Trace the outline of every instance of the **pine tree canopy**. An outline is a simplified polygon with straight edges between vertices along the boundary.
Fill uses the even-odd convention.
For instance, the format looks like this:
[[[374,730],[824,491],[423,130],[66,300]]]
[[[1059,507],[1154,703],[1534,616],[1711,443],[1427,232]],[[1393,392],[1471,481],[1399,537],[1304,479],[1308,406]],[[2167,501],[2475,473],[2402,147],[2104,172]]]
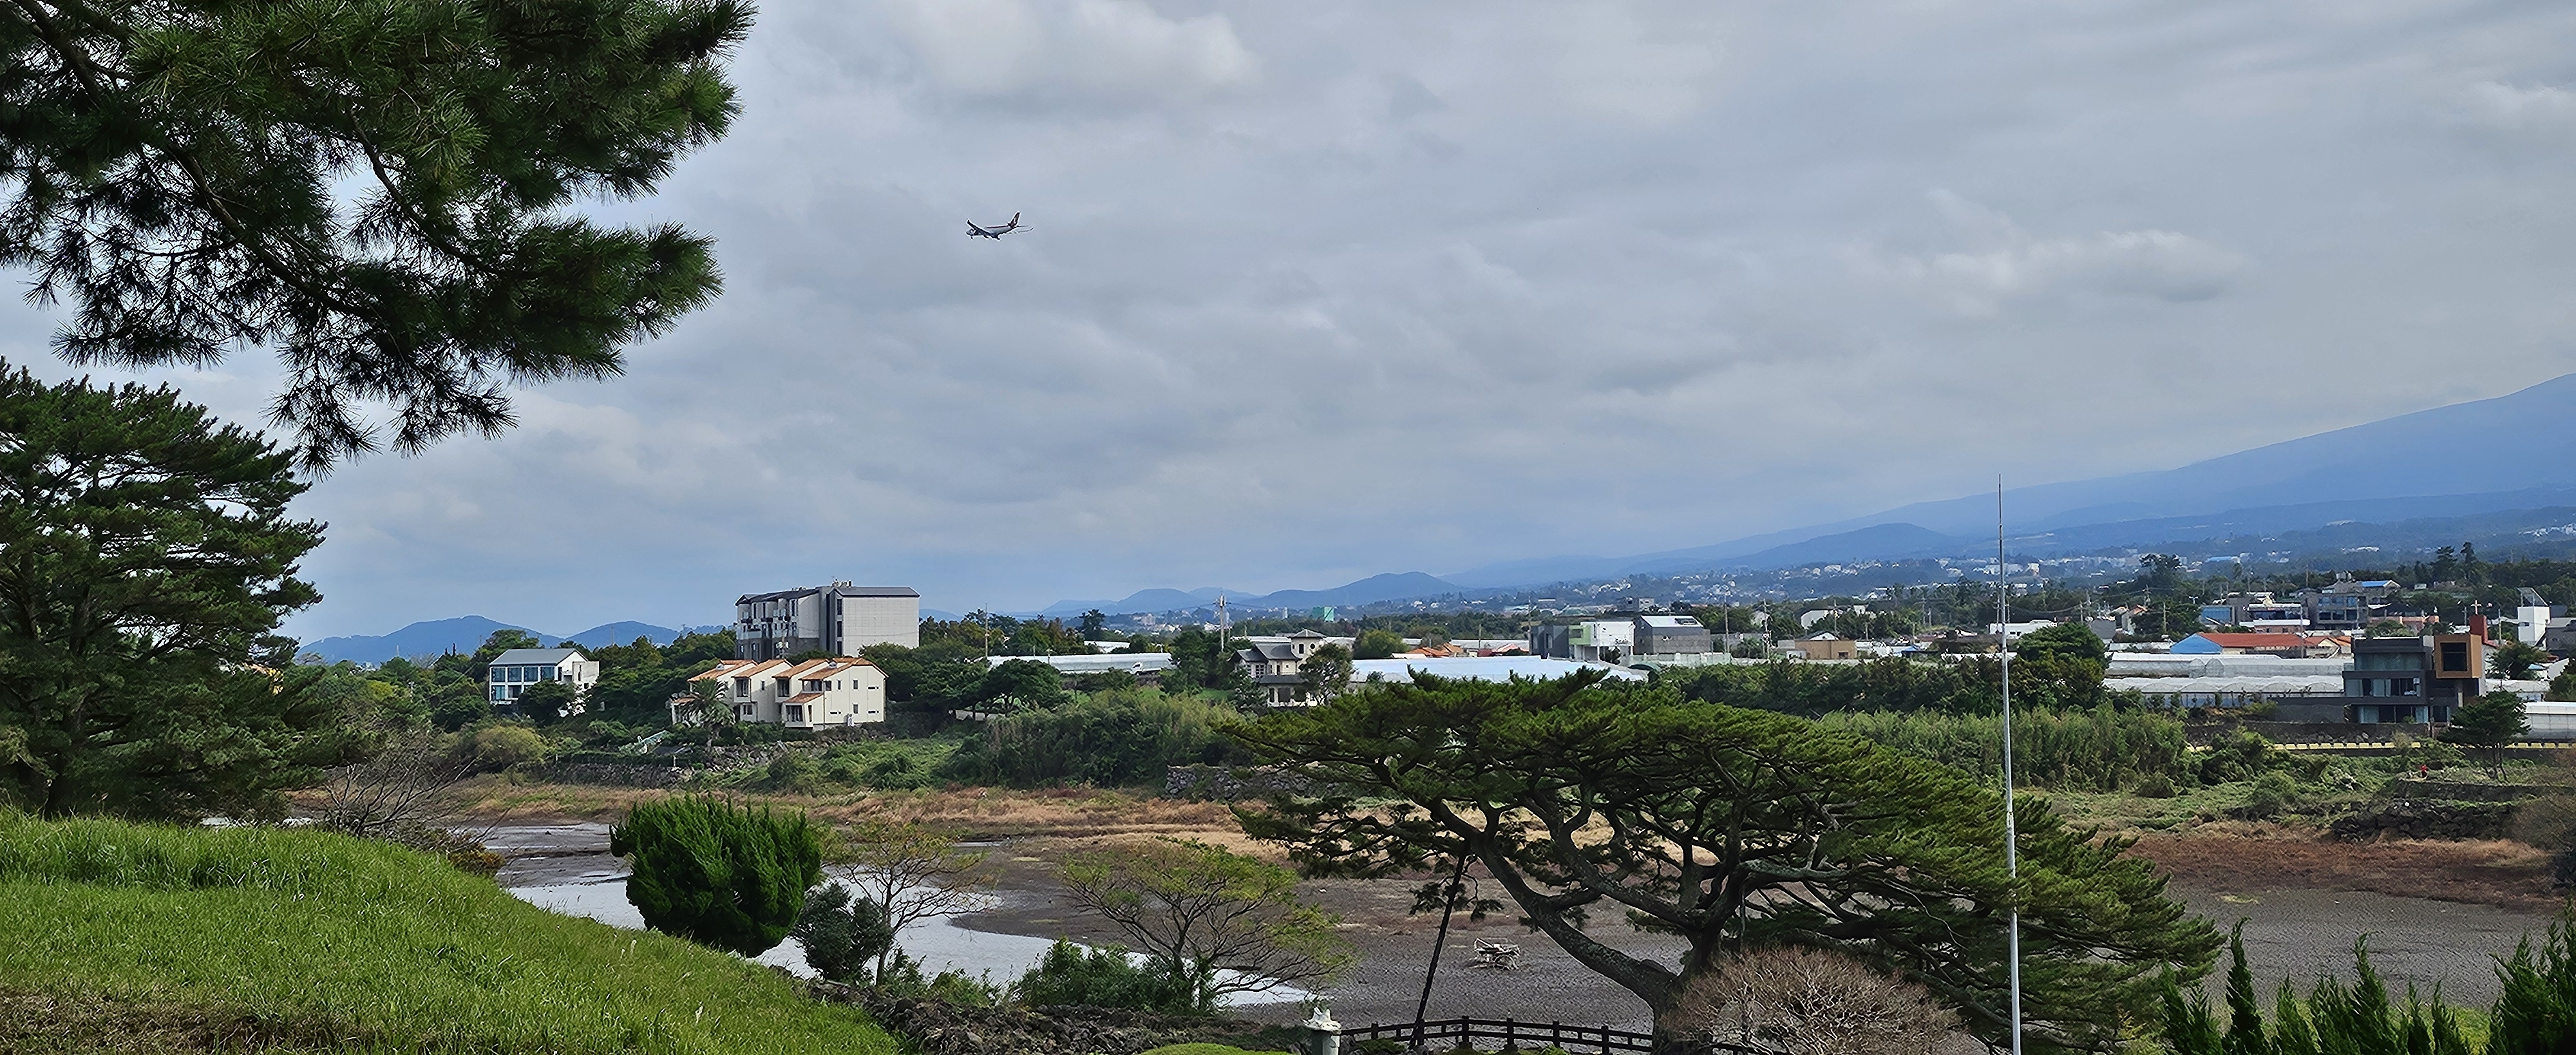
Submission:
[[[285,0],[15,0],[0,7],[0,41],[11,58],[0,78],[0,260],[35,272],[34,301],[71,308],[53,343],[69,361],[131,367],[213,363],[233,346],[273,349],[289,374],[270,412],[295,433],[308,466],[381,446],[410,452],[463,429],[491,433],[512,424],[508,385],[618,373],[623,345],[665,330],[720,288],[709,242],[676,226],[601,228],[569,211],[575,198],[629,198],[649,192],[683,152],[719,137],[738,108],[719,65],[749,29],[752,8],[739,0]]]
[[[1847,953],[1926,986],[1988,1044],[2006,1037],[2006,911],[2020,909],[2029,1041],[2038,1048],[2116,1049],[2127,1012],[2151,1007],[2157,979],[2170,968],[2196,979],[2211,965],[2218,934],[2163,893],[2163,880],[2123,842],[2069,827],[2035,796],[2018,800],[2020,877],[2006,874],[1999,791],[1946,768],[1798,718],[1689,700],[1661,686],[1612,685],[1583,673],[1552,681],[1474,682],[1431,678],[1359,689],[1320,707],[1271,714],[1237,732],[1263,759],[1307,776],[1322,794],[1285,796],[1240,814],[1249,833],[1280,842],[1309,874],[1382,875],[1418,872],[1436,858],[1472,856],[1536,927],[1583,964],[1633,992],[1651,1008],[1664,1041],[1679,1045],[1683,990],[1742,951],[1789,945]],[[1586,932],[1586,916],[1604,911],[1679,939],[1676,956],[1640,955]]]
[[[299,786],[348,746],[336,714],[305,692],[320,670],[290,668],[293,642],[272,635],[283,615],[319,599],[311,586],[294,578],[296,561],[321,541],[321,524],[287,519],[284,507],[307,486],[293,477],[291,456],[255,434],[219,424],[166,388],[94,389],[82,381],[46,387],[21,371],[0,373],[0,800],[52,815],[101,810],[150,817],[279,812],[278,789]]]

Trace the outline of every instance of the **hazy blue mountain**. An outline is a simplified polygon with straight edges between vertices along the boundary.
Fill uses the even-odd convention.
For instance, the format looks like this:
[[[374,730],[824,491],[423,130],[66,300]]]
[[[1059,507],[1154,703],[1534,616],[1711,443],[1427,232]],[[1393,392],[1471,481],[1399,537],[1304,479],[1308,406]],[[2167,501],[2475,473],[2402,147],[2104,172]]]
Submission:
[[[1289,607],[1356,606],[1383,601],[1435,596],[1459,592],[1458,585],[1419,571],[1381,574],[1325,590],[1284,590],[1269,594],[1255,594],[1209,587],[1188,591],[1164,588],[1141,590],[1119,601],[1059,601],[1038,613],[1047,617],[1070,619],[1096,607],[1107,615],[1182,611],[1205,607],[1222,593],[1236,610]]]
[[[1278,607],[1303,608],[1322,606],[1358,606],[1384,601],[1426,597],[1459,592],[1459,587],[1438,577],[1418,571],[1414,572],[1381,574],[1327,590],[1284,590],[1261,596],[1240,599],[1245,608]]]
[[[2346,520],[2378,523],[2540,508],[2576,500],[2576,373],[2500,397],[2445,406],[2278,443],[2166,470],[2009,489],[2005,507],[2016,550],[2066,551],[2316,528]],[[1994,496],[1979,494],[1910,505],[1865,517],[1742,538],[1707,546],[1622,557],[1568,556],[1500,562],[1444,576],[1463,587],[1497,587],[1607,578],[1630,573],[1677,573],[1727,567],[1782,567],[1813,562],[1977,552],[1993,531]]]
[[[1073,619],[1090,610],[1097,609],[1108,615],[1117,615],[1185,610],[1211,602],[1221,594],[1233,601],[1245,597],[1242,591],[1205,587],[1190,591],[1166,588],[1140,590],[1120,600],[1074,600],[1060,601],[1041,610],[1038,614],[1052,618]]]
[[[470,654],[494,632],[505,629],[519,629],[536,635],[547,645],[559,644],[563,638],[476,615],[429,621],[416,622],[387,635],[331,637],[303,644],[302,652],[320,655],[326,662],[380,663],[396,656],[431,657],[451,651]]]
[[[657,645],[667,645],[684,631],[633,621],[619,621],[591,628],[569,636],[566,640],[582,645],[593,647],[630,644],[639,637],[647,638]]]

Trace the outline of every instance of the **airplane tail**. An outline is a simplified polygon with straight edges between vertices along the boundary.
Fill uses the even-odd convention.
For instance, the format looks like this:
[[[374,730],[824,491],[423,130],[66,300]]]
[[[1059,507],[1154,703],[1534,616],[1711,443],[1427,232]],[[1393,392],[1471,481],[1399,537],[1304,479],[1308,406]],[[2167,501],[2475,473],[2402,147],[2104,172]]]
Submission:
[[[1010,222],[1011,225],[1017,225],[1020,218],[1020,213],[1015,211]]]

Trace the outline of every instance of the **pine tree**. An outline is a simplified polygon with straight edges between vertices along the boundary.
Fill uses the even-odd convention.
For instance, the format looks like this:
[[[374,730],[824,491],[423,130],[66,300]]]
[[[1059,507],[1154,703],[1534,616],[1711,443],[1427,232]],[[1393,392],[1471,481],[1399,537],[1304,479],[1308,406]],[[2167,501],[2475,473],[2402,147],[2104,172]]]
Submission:
[[[2240,919],[2231,930],[2229,941],[2231,960],[2226,979],[2225,995],[2230,1021],[2221,1049],[2224,1055],[2273,1055],[2274,1047],[2265,1029],[2250,970],[2246,960],[2242,938],[2245,921]]]
[[[294,577],[296,561],[321,541],[321,524],[288,519],[285,506],[307,486],[294,477],[291,457],[254,433],[221,424],[168,388],[94,388],[82,381],[48,386],[0,364],[0,626],[0,745],[0,800],[50,816],[93,811],[184,819],[211,813],[252,816],[282,815],[281,789],[305,785],[356,746],[335,709],[306,692],[320,672],[291,670],[295,642],[273,635],[282,617],[319,599],[315,589]]]
[[[748,31],[752,10],[743,0],[567,0],[538,4],[473,0],[250,4],[192,0],[21,0],[1,7],[0,154],[11,192],[0,203],[0,262],[34,270],[36,299],[72,308],[54,343],[70,361],[132,367],[213,363],[236,345],[269,349],[284,358],[290,378],[272,408],[312,464],[377,447],[381,437],[357,407],[378,400],[394,410],[392,445],[410,451],[465,428],[491,433],[512,423],[507,384],[618,373],[623,345],[664,330],[719,289],[709,242],[677,227],[602,228],[569,212],[579,200],[645,195],[684,153],[721,135],[738,108],[719,65]]]

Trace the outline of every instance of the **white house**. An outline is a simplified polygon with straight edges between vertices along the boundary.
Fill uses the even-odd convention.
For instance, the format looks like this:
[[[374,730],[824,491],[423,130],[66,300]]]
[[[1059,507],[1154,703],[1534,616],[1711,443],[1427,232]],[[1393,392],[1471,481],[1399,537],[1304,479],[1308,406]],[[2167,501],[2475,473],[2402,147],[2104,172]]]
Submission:
[[[496,656],[487,670],[487,699],[497,708],[512,707],[527,688],[542,682],[567,682],[577,698],[571,711],[578,713],[599,676],[600,665],[572,647],[547,649],[510,649]]]
[[[718,683],[740,721],[783,725],[789,728],[808,729],[882,722],[886,719],[886,681],[883,671],[865,659],[844,656],[796,662],[784,660],[729,660],[691,680]]]

